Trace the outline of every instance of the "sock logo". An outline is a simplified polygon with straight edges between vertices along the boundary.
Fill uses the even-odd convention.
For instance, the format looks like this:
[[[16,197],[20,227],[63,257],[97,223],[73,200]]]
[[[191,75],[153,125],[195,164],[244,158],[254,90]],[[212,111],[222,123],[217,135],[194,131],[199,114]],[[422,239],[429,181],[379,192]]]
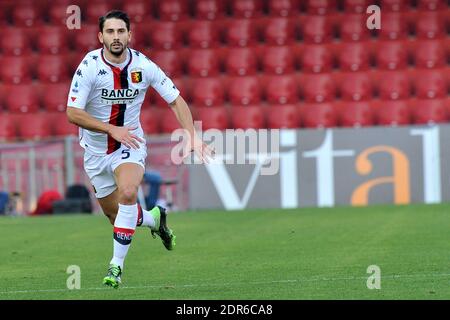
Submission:
[[[114,227],[114,229],[113,236],[116,241],[123,245],[128,245],[131,243],[132,237],[135,231],[136,230],[130,229],[129,229]]]

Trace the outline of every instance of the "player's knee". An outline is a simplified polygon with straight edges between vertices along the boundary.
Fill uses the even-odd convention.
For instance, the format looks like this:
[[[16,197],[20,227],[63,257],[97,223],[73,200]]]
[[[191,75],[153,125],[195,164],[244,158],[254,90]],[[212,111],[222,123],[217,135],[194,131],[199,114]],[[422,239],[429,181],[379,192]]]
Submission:
[[[129,205],[136,203],[137,199],[138,188],[135,186],[130,185],[128,186],[124,186],[120,188],[119,189],[119,199],[120,203],[125,204],[131,204]]]

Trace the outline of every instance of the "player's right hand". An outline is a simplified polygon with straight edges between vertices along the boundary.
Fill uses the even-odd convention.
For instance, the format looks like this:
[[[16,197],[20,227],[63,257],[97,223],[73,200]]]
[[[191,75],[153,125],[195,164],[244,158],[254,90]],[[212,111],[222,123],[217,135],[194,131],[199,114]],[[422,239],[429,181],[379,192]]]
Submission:
[[[138,142],[144,143],[145,141],[139,137],[131,133],[131,131],[133,131],[138,128],[136,127],[125,127],[127,126],[121,127],[110,125],[108,133],[112,138],[121,143],[128,148],[139,149],[140,147],[139,143]]]

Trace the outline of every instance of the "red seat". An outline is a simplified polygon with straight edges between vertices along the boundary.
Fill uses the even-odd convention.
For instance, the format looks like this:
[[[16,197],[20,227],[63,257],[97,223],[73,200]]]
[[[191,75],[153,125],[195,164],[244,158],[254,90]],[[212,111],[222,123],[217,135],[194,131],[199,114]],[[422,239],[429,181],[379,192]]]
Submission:
[[[346,14],[343,18],[340,24],[340,37],[342,41],[361,41],[368,40],[370,36],[370,30],[367,28],[366,23],[367,18],[365,14]]]
[[[385,10],[388,11],[396,11],[394,12],[400,11],[404,11],[408,8],[409,0],[382,0],[381,3],[381,11]]]
[[[337,57],[340,69],[344,71],[355,71],[368,70],[370,63],[370,50],[367,43],[363,42],[352,42],[348,43],[343,43],[338,52]]]
[[[307,15],[301,25],[302,32],[305,43],[321,43],[331,41],[332,37],[332,29],[330,23],[325,16],[319,16]]]
[[[413,101],[412,102],[412,112],[413,122],[416,124],[424,124],[443,123],[448,121],[448,112],[445,106],[445,99],[418,99]]]
[[[17,27],[27,27],[29,28],[39,26],[43,24],[43,16],[38,7],[35,6],[30,3],[27,4],[15,5],[12,10],[13,25]]]
[[[37,47],[41,54],[56,54],[67,53],[68,49],[68,34],[66,31],[65,27],[47,26],[39,29],[39,35],[37,43]]]
[[[98,35],[99,29],[98,25],[92,24],[83,24],[81,30],[73,30],[70,32],[74,32],[74,47],[78,52],[82,52],[85,54],[91,51],[102,47],[102,46],[98,39]]]
[[[336,1],[334,0],[307,0],[306,3],[307,14],[318,15],[323,15],[331,13],[335,11],[337,7]]]
[[[394,40],[405,39],[408,35],[408,26],[407,21],[404,15],[399,12],[387,12],[381,15],[381,24],[382,28],[378,29],[379,39],[384,40]]]
[[[289,46],[276,46],[272,47],[265,47],[262,58],[262,66],[266,74],[284,74],[293,72],[295,68],[294,56]]]
[[[437,72],[434,70],[430,70],[427,69],[423,70],[416,70],[414,77],[414,86],[416,95],[418,98],[429,99],[442,98],[446,96],[448,91],[447,87],[446,75],[442,72]]]
[[[230,128],[230,120],[227,108],[221,106],[212,108],[206,107],[197,107],[195,110],[196,118],[201,122],[201,126],[203,131],[211,129],[226,130],[224,129]]]
[[[139,24],[152,17],[152,7],[151,2],[143,0],[140,0],[136,1],[127,1],[123,3],[123,6],[122,10],[127,13],[130,18],[131,22],[134,23]]]
[[[85,18],[88,23],[98,23],[99,18],[111,10],[114,9],[114,5],[110,2],[104,1],[90,1],[85,4]]]
[[[61,83],[54,83],[44,84],[41,89],[41,97],[42,105],[45,110],[52,112],[62,112],[66,110],[67,102],[70,86],[70,82],[63,82]]]
[[[299,91],[297,82],[295,77],[283,75],[284,76],[272,76],[267,78],[265,92],[266,99],[269,103],[274,104],[290,104],[298,102],[299,98]]]
[[[362,127],[371,126],[375,124],[375,115],[373,110],[368,102],[346,102],[338,106],[339,120],[340,126],[347,127]]]
[[[335,80],[338,84],[340,93],[342,99],[346,101],[355,101],[366,100],[371,99],[373,95],[373,91],[372,84],[369,77],[367,73],[363,72],[346,72],[336,76]]]
[[[411,93],[411,83],[410,78],[408,73],[403,71],[382,71],[375,81],[378,91],[379,95],[381,99],[391,100],[406,99],[410,97]]]
[[[260,17],[262,14],[262,1],[254,0],[232,0],[231,5],[231,9],[232,15],[236,18],[251,18]]]
[[[179,51],[173,50],[159,50],[155,51],[151,50],[147,56],[154,62],[170,77],[178,76],[182,74],[183,70],[182,69],[182,60],[179,54]]]
[[[228,75],[239,75],[237,76],[251,75],[255,74],[258,68],[258,60],[255,51],[250,48],[230,48],[227,55],[226,59],[225,64],[226,71]]]
[[[0,37],[0,47],[4,55],[20,55],[29,54],[31,51],[30,39],[28,38],[28,34],[21,28],[16,28],[4,28],[2,37]]]
[[[437,11],[441,9],[446,9],[446,5],[444,0],[418,0],[418,9],[421,10]]]
[[[20,138],[28,140],[37,140],[45,138],[48,138],[52,136],[51,125],[50,120],[47,113],[41,112],[37,112],[35,113],[29,113],[23,114],[16,116],[16,119],[18,127],[18,133]],[[31,122],[34,125],[30,125]]]
[[[233,19],[232,22],[227,25],[226,30],[226,41],[229,46],[246,46],[255,45],[257,41],[257,34],[256,27],[252,20],[246,19]]]
[[[247,129],[251,128],[258,129],[266,128],[265,121],[265,113],[262,107],[258,105],[250,105],[246,106],[231,106],[231,120],[232,124],[235,129]]]
[[[74,4],[73,1],[68,1],[65,3],[59,3],[57,2],[53,3],[53,1],[48,9],[48,14],[51,25],[60,26],[66,26],[68,16],[67,12],[67,8],[71,5]]]
[[[301,91],[304,98],[307,102],[326,102],[334,100],[336,96],[336,86],[331,74],[328,73],[324,74],[305,74],[300,78],[299,85]]]
[[[225,10],[223,1],[219,0],[196,0],[195,3],[195,15],[197,19],[216,20],[224,17]]]
[[[287,18],[278,17],[276,18],[270,18],[264,28],[264,35],[265,43],[269,45],[284,45],[291,44],[296,41],[296,34],[295,25],[293,24],[291,19]]]
[[[5,56],[0,59],[0,63],[2,67],[0,69],[0,79],[6,83],[12,84],[27,83],[31,82],[32,75],[31,68],[29,61],[26,56],[16,57],[18,56]]]
[[[434,39],[439,38],[445,36],[446,32],[445,22],[440,14],[437,12],[429,11],[431,12],[419,12],[416,19],[415,26],[415,31],[417,38],[422,39]]]
[[[13,140],[17,137],[16,126],[13,118],[10,114],[6,113],[3,110],[1,118],[0,119],[0,142],[9,141]]]
[[[447,62],[446,55],[446,51],[443,43],[437,40],[423,40],[418,42],[413,53],[416,68],[437,68],[446,66]]]
[[[194,49],[190,51],[190,53],[187,62],[187,67],[189,75],[194,76],[206,77],[211,76],[218,75],[219,71],[219,60],[216,51],[212,49]]]
[[[187,32],[188,32],[188,40],[190,48],[210,48],[219,46],[219,34],[218,30],[216,26],[213,22],[209,21],[195,21]]]
[[[356,13],[361,14],[366,13],[368,6],[372,4],[372,1],[366,0],[344,0],[344,8],[345,12],[352,13]]]
[[[39,57],[37,69],[37,75],[40,81],[45,82],[50,82],[55,83],[67,80],[69,79],[68,72],[68,66],[63,56],[53,55],[43,55]]]
[[[150,40],[151,46],[155,49],[163,49],[168,50],[181,48],[182,44],[182,36],[181,32],[179,28],[177,28],[177,24],[173,22],[160,22],[153,24],[153,29],[149,36],[150,36]]]
[[[38,111],[40,107],[39,102],[39,97],[36,91],[36,87],[31,85],[25,84],[20,84],[18,85],[13,85],[9,86],[6,94],[5,101],[7,107],[10,112],[19,113],[30,113]],[[34,122],[30,122],[29,125]]]
[[[327,46],[323,45],[304,45],[300,59],[301,61],[301,67],[303,72],[311,72],[316,73],[327,72],[331,71],[333,64],[333,58],[332,54]]]
[[[160,118],[161,128],[161,132],[164,133],[171,133],[176,130],[181,128],[181,127],[171,107],[165,107],[167,108],[163,108],[159,109],[161,114]]]
[[[52,113],[47,113],[50,123],[52,124],[53,130],[52,134],[57,137],[72,135],[73,136],[78,136],[79,132],[79,127],[69,122],[66,113],[62,112],[54,112]]]
[[[158,11],[159,18],[164,21],[175,21],[173,22],[185,20],[189,17],[188,6],[188,2],[181,0],[166,0],[162,1],[158,1],[157,7]]]
[[[160,126],[161,122],[160,117],[160,109],[152,108],[148,106],[146,106],[141,109],[140,118],[140,122],[143,129],[145,135],[152,134],[158,134],[160,131]]]
[[[336,127],[338,123],[338,115],[335,107],[333,103],[306,103],[301,106],[301,115],[302,122],[304,127],[309,128],[325,128]]]
[[[295,16],[300,13],[299,12],[299,1],[297,0],[269,0],[268,7],[270,16],[278,16],[282,17]]]
[[[273,105],[269,106],[267,114],[268,128],[272,129],[285,128],[300,128],[300,111],[298,105],[288,104],[283,105]]]
[[[376,117],[376,121],[378,125],[393,126],[407,125],[411,123],[411,111],[409,107],[408,100],[402,100],[392,101],[394,100],[387,101],[383,101],[375,100],[372,104],[372,108],[374,112]]]
[[[192,87],[192,97],[193,103],[197,106],[207,106],[207,107],[223,105],[225,98],[225,92],[224,87],[220,78],[198,78],[193,80]]]
[[[392,70],[406,68],[408,61],[408,53],[405,47],[404,43],[395,41],[381,41],[377,43],[375,57],[376,63],[379,69],[383,69]]]
[[[255,76],[246,76],[244,77],[233,77],[229,79],[230,84],[228,90],[228,97],[232,104],[237,105],[247,105],[260,103],[262,91],[259,78]]]

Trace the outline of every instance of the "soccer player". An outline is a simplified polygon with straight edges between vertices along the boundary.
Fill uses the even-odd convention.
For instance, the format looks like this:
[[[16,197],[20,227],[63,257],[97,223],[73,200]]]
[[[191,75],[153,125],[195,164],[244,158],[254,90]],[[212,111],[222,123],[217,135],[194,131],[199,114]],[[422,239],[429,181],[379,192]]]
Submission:
[[[103,280],[104,284],[117,288],[120,283],[125,260],[136,226],[145,226],[150,228],[153,237],[158,234],[167,250],[172,250],[175,245],[175,235],[167,225],[167,214],[164,208],[156,206],[149,211],[143,210],[137,202],[137,194],[144,172],[147,153],[143,130],[140,124],[140,110],[148,87],[152,86],[173,110],[180,124],[187,134],[188,142],[185,147],[183,157],[193,152],[205,163],[213,152],[196,134],[191,113],[186,103],[173,83],[156,64],[141,53],[128,47],[131,37],[130,22],[126,13],[114,9],[100,18],[98,38],[103,47],[87,53],[74,74],[68,97],[67,114],[69,121],[79,126],[80,145],[85,149],[84,158],[84,168],[94,188],[95,194],[104,213],[113,225],[113,256],[110,262],[107,274]]]

